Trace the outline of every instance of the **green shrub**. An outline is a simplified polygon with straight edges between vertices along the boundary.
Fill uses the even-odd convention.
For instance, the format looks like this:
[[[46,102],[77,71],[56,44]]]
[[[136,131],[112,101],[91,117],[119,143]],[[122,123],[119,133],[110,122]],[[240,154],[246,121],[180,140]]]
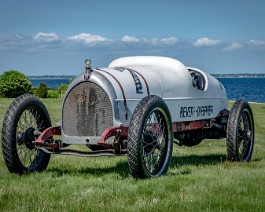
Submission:
[[[69,85],[67,84],[61,83],[59,87],[58,88],[60,98],[61,97],[64,95]]]
[[[54,89],[49,89],[48,92],[48,98],[58,98],[59,97],[59,93],[58,90]]]
[[[36,95],[40,98],[47,98],[48,94],[48,88],[46,84],[42,82],[39,84],[39,86],[37,90]]]
[[[32,85],[29,79],[23,74],[18,71],[14,70],[10,70],[3,73],[3,74],[0,78],[0,96],[10,98],[14,98],[20,95],[27,93],[32,93]]]

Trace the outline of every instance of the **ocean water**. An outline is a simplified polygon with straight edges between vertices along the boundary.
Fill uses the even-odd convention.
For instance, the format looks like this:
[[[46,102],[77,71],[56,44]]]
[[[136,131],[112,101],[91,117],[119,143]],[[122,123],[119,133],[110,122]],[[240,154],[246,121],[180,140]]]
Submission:
[[[254,102],[265,103],[265,89],[264,91],[265,83],[265,78],[218,78],[219,81],[223,84],[226,89],[228,98],[230,100],[237,100],[241,99],[246,100],[250,102]]]
[[[265,103],[265,89],[264,91],[265,83],[265,78],[218,78],[219,81],[223,84],[226,89],[229,101],[230,100],[237,100],[242,99],[246,100],[250,102],[256,102]],[[61,83],[69,84],[69,79],[31,79],[31,82],[33,86],[38,87],[40,82],[44,82],[49,88],[54,88],[54,89],[58,88]]]
[[[45,78],[43,79],[29,79],[34,87],[38,87],[41,82],[45,83],[48,87],[49,88],[58,89],[58,88],[62,83],[67,84],[68,84],[70,79],[49,79]]]

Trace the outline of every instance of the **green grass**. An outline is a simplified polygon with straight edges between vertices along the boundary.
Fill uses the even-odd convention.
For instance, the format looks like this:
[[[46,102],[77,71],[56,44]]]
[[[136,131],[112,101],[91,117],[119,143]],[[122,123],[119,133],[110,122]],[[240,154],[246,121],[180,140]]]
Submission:
[[[253,156],[251,163],[232,163],[226,161],[226,147],[225,140],[207,140],[192,148],[174,146],[172,161],[167,175],[156,179],[135,180],[131,177],[126,157],[109,157],[87,158],[68,156],[52,156],[47,170],[43,173],[37,173],[21,176],[9,173],[6,167],[1,152],[0,156],[0,211],[109,211],[236,211],[264,211],[265,189],[265,146],[264,142],[265,122],[265,105],[251,104],[254,113],[256,134]],[[51,114],[53,125],[60,120],[61,99],[42,99]],[[2,129],[2,122],[7,106],[12,101],[9,99],[0,99],[0,125]]]

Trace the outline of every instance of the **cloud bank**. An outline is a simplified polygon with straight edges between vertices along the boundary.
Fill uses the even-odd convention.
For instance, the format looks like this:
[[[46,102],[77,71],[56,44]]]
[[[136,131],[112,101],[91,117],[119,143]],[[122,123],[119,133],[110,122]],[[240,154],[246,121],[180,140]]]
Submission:
[[[136,43],[142,41],[138,38],[133,36],[124,35],[126,36],[123,36],[121,40],[124,42],[129,43]]]
[[[41,43],[49,43],[58,42],[60,40],[59,36],[55,33],[47,33],[39,32],[34,36],[33,37],[33,41]]]
[[[129,35],[125,35],[118,39],[109,38],[101,35],[85,33],[81,33],[64,38],[60,37],[57,33],[53,32],[39,32],[32,36],[19,34],[6,37],[0,37],[0,50],[8,50],[21,47],[26,48],[51,48],[53,45],[57,47],[62,46],[74,45],[88,48],[91,47],[95,48],[98,46],[106,45],[119,48],[122,46],[131,45],[129,46],[136,45],[140,48],[141,47],[148,46],[153,48],[158,47],[173,47],[179,46],[189,48],[193,47],[196,48],[219,48],[223,51],[231,51],[241,49],[247,46],[250,47],[265,47],[265,40],[258,40],[252,39],[243,43],[235,42],[230,43],[219,40],[206,37],[199,38],[192,42],[184,40],[180,40],[174,36],[162,38],[141,38]]]
[[[101,43],[106,43],[111,41],[112,40],[105,37],[99,35],[95,35],[86,33],[82,33],[77,35],[75,35],[67,38],[65,39],[73,42],[77,42],[82,44],[86,46],[94,46]]]
[[[255,46],[264,46],[265,45],[265,41],[263,40],[250,40],[249,43]]]
[[[223,49],[223,50],[227,51],[231,51],[239,49],[243,48],[242,47],[242,45],[237,43],[231,43],[231,44]]]
[[[121,41],[125,43],[140,43],[154,45],[175,45],[178,41],[179,40],[175,37],[160,38],[152,38],[148,39],[144,38],[139,38],[132,36],[126,35],[122,37]]]
[[[235,70],[248,72],[257,70],[259,72],[264,71],[265,64],[264,60],[265,54],[265,40],[253,39],[238,42],[236,41],[229,42],[206,36],[192,40],[180,39],[174,36],[170,36],[158,38],[156,37],[144,38],[126,34],[118,38],[111,38],[103,35],[87,33],[81,33],[63,37],[55,32],[39,32],[34,35],[27,35],[19,34],[3,37],[0,36],[0,71],[15,69],[20,70],[30,75],[39,74],[60,74],[71,73],[75,69],[77,73],[84,68],[80,62],[89,57],[93,62],[93,66],[98,67],[106,66],[111,61],[119,57],[138,55],[150,55],[165,56],[175,58],[190,66],[207,68],[216,72],[222,71],[231,73]]]

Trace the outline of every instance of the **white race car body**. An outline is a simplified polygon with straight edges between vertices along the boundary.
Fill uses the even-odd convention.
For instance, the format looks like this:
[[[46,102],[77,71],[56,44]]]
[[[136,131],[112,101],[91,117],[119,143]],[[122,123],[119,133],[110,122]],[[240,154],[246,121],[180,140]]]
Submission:
[[[180,62],[174,59],[163,57],[157,57],[143,56],[141,57],[127,57],[114,60],[107,68],[93,69],[90,75],[89,79],[84,79],[84,74],[82,74],[75,79],[68,89],[64,102],[62,118],[62,133],[63,141],[67,143],[84,143],[88,140],[93,144],[97,143],[101,135],[105,129],[111,127],[128,126],[132,115],[138,103],[145,97],[149,95],[155,95],[161,97],[167,105],[171,114],[172,122],[182,122],[198,120],[209,119],[217,117],[220,111],[227,109],[227,98],[225,89],[221,83],[216,79],[208,74],[198,69],[186,67]],[[196,73],[196,76],[200,78],[198,87],[191,73]],[[104,105],[109,105],[103,99],[108,97],[110,101],[109,109]],[[107,116],[113,116],[107,125],[99,123],[106,123]],[[85,83],[87,84],[94,83],[95,87],[85,86],[79,86]],[[70,107],[66,107],[69,96],[71,100]],[[98,92],[96,88],[102,88],[103,92]],[[86,126],[84,130],[79,126],[81,125]],[[85,122],[93,122],[91,126]],[[83,109],[82,116],[78,115]]]

